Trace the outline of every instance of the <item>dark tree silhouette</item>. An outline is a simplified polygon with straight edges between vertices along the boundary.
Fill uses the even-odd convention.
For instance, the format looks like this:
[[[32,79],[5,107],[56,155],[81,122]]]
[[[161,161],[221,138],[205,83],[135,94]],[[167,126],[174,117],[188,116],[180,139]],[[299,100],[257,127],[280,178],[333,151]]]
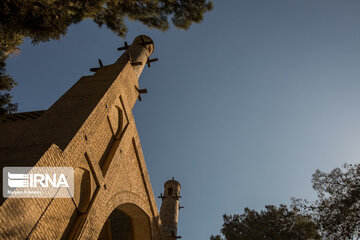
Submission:
[[[294,207],[289,209],[286,205],[281,205],[278,207],[271,205],[267,205],[264,210],[258,212],[245,207],[244,214],[226,215],[223,216],[224,222],[221,232],[226,240],[292,240],[296,239],[300,240],[317,239],[321,239],[316,223],[312,219],[310,215],[300,213],[298,209]],[[220,235],[210,236],[210,240],[220,240],[222,239]]]
[[[331,172],[327,173],[317,170],[313,175],[312,181],[314,190],[317,190],[318,199],[315,201],[310,203],[305,200],[298,200],[294,201],[295,205],[302,208],[304,212],[312,215],[318,224],[325,239],[334,240],[338,239],[351,240],[360,238],[360,165],[356,164],[344,164],[343,168],[334,168]]]
[[[16,82],[7,74],[6,73],[5,69],[7,56],[1,48],[0,49],[0,116],[4,114],[13,112],[17,110],[17,104],[11,103],[12,96],[11,96],[9,92],[16,84]]]
[[[90,18],[100,26],[105,25],[119,36],[124,38],[127,31],[124,21],[126,17],[132,20],[139,21],[149,27],[165,31],[170,27],[169,19],[175,27],[183,29],[188,29],[192,23],[198,23],[202,21],[204,13],[212,9],[212,3],[206,0],[70,0],[66,1],[58,0],[4,0],[0,2],[0,50],[1,66],[0,79],[1,83],[0,88],[1,95],[0,100],[0,113],[12,111],[16,108],[16,105],[10,103],[11,97],[8,92],[15,83],[5,72],[5,61],[8,55],[14,51],[22,42],[25,37],[29,37],[35,43],[52,40],[53,39],[58,40],[64,35],[71,24]]]

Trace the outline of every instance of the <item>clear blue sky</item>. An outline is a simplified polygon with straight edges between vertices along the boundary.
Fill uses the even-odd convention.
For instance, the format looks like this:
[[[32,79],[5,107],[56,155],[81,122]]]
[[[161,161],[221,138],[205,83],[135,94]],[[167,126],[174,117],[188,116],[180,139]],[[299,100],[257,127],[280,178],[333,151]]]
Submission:
[[[188,31],[173,29],[165,33],[154,30],[150,30],[138,23],[130,22],[127,40],[131,41],[136,35],[145,34],[153,38],[155,45],[154,57],[158,57],[160,61],[145,69],[139,83],[150,92],[135,106],[134,113],[155,196],[163,191],[163,183],[173,176],[182,183],[182,195],[181,204],[186,207],[180,211],[179,233],[184,239],[205,240],[220,231],[223,213],[242,213],[244,206],[260,210],[266,204],[288,203],[291,197],[314,199],[315,194],[311,185],[311,176],[317,168],[328,171],[345,163],[359,162],[360,146],[360,2],[353,0],[342,1],[338,0],[229,0],[214,2],[214,10],[207,14],[203,22],[192,26]],[[115,50],[124,42],[106,28],[99,28],[90,20],[70,27],[67,35],[60,41],[54,41],[33,46],[27,41],[23,44],[20,55],[11,59],[8,64],[8,72],[20,83],[13,92],[15,101],[19,103],[19,111],[26,111],[47,109],[83,75],[90,75],[89,68],[97,66],[97,59],[101,58],[105,64],[113,63],[120,53]],[[157,198],[158,208],[162,203]]]

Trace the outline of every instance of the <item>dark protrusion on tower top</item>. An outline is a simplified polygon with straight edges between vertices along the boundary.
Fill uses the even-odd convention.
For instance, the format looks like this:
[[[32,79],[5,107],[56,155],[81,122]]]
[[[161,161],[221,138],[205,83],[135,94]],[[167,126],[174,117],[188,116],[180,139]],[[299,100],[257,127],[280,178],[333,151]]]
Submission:
[[[164,196],[163,196],[161,192],[159,197],[158,195],[158,198],[164,199],[162,198],[168,198]]]
[[[148,58],[146,63],[147,63],[149,69],[151,65],[151,62],[155,62],[158,61],[158,58],[156,58],[152,59]]]
[[[143,36],[140,37],[141,41],[140,44],[144,46],[145,47],[150,44],[153,44],[153,41],[152,40],[148,41],[145,41],[143,37]]]
[[[98,58],[99,66],[98,68],[90,68],[91,73],[92,72],[97,72],[102,66],[103,68],[103,64],[100,58],[99,60]]]
[[[141,94],[146,94],[147,93],[147,89],[138,89],[136,86],[136,88],[140,95]]]
[[[137,66],[142,65],[142,62],[138,61],[139,62],[133,62],[131,57],[130,53],[127,53],[127,58],[130,62],[132,66]]]
[[[126,42],[125,40],[124,45],[125,46],[117,48],[118,51],[127,50],[129,47],[127,41]]]
[[[141,95],[142,94],[146,94],[148,92],[147,89],[139,89],[136,85],[135,88],[138,92],[139,94],[138,98],[140,102],[141,100],[142,102]]]
[[[102,63],[101,59],[98,59],[98,60],[100,67],[103,67],[103,63]]]
[[[180,239],[183,237],[179,236],[176,236],[174,232],[175,231],[170,232],[172,233],[171,237],[174,239]]]

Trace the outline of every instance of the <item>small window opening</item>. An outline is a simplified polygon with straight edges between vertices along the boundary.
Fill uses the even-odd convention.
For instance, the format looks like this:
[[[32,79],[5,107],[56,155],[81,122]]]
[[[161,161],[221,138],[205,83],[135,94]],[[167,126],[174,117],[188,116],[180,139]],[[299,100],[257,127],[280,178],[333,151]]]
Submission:
[[[173,195],[173,188],[168,188],[168,195],[171,196]]]

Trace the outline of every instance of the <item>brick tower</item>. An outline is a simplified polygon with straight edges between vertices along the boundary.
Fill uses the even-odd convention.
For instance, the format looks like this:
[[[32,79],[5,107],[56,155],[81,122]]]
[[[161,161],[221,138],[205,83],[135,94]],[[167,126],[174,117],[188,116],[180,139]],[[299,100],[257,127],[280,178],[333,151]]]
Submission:
[[[162,198],[162,202],[160,212],[160,216],[162,224],[162,227],[165,239],[172,240],[176,239],[181,237],[177,235],[178,213],[180,208],[179,202],[179,198],[181,198],[180,194],[181,184],[172,178],[173,179],[167,181],[164,185],[164,194],[159,197]]]
[[[57,198],[57,193],[47,198],[2,198],[0,202],[0,239],[65,239],[80,240],[103,239],[164,240],[158,211],[155,201],[132,110],[137,100],[141,101],[141,94],[148,92],[140,86],[139,77],[144,67],[157,60],[149,58],[154,50],[153,40],[146,36],[137,36],[133,43],[117,49],[125,51],[114,64],[105,65],[99,60],[99,67],[90,69],[94,74],[82,77],[59,99],[48,110],[13,114],[0,119],[0,167],[13,166],[44,167],[72,167],[74,171],[74,195],[66,198]],[[176,185],[174,180],[168,183],[174,187],[174,195],[180,192],[180,185]],[[176,230],[177,210],[176,216],[169,226]],[[168,199],[170,204],[179,204]],[[175,214],[175,208],[169,209]],[[0,171],[0,179],[2,179],[2,171]]]

